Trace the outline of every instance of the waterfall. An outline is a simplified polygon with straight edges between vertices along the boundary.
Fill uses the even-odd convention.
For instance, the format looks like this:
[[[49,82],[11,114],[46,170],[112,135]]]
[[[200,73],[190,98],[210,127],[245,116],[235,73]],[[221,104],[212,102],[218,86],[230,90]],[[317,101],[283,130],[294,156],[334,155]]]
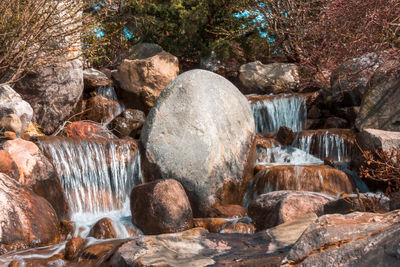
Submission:
[[[307,116],[306,97],[281,95],[266,98],[261,101],[254,101],[251,106],[256,126],[256,133],[277,132],[281,126],[287,126],[296,132],[305,129],[306,120]]]
[[[257,164],[262,165],[305,165],[324,164],[321,160],[297,148],[288,146],[288,147],[283,148],[279,145],[275,147],[273,144],[271,148],[265,148],[261,147],[257,148]]]
[[[316,156],[323,160],[326,158],[332,158],[332,160],[339,162],[343,162],[349,160],[351,153],[351,147],[347,146],[345,140],[340,135],[332,133],[326,132],[322,134],[316,134],[312,133],[308,135],[301,136],[298,140],[298,148],[308,153]]]
[[[125,231],[117,221],[121,218],[130,216],[129,203],[129,195],[133,187],[138,184],[142,183],[142,178],[140,168],[140,158],[138,150],[135,143],[130,141],[65,138],[51,138],[39,140],[39,145],[44,153],[51,159],[59,176],[72,212],[72,220],[76,222],[77,226],[89,227],[89,225],[104,217],[108,217],[115,222],[114,226],[118,232]],[[123,237],[128,233],[122,233]],[[88,229],[83,232],[87,233]]]

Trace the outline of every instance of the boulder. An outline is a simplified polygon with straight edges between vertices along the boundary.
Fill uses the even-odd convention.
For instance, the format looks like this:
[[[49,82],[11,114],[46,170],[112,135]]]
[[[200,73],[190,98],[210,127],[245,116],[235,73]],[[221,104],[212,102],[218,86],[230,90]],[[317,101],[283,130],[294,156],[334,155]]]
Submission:
[[[291,92],[297,88],[300,82],[298,68],[295,64],[281,63],[274,63],[265,65],[258,61],[255,61],[241,66],[239,72],[239,78],[244,87],[247,89],[246,93],[263,94],[267,94],[272,93],[276,94],[288,92]]]
[[[45,134],[49,134],[53,133],[72,111],[75,105],[79,100],[83,91],[83,75],[82,62],[78,59],[65,62],[41,69],[36,72],[28,74],[14,85],[14,88],[22,97],[26,101],[32,106],[34,112],[33,121],[39,125]]]
[[[104,73],[98,70],[91,68],[83,70],[83,77],[85,90],[93,90],[98,88],[98,87],[111,85],[112,82]]]
[[[304,165],[280,165],[276,166],[272,166],[263,170],[258,171],[253,180],[248,190],[248,199],[253,200],[262,194],[280,190],[293,190],[319,192],[335,196],[342,193],[353,193],[353,184],[351,179],[343,171],[322,165],[312,165],[308,166]]]
[[[59,227],[57,216],[54,210],[48,202],[43,198],[36,195],[13,179],[4,174],[0,173],[0,255],[10,250],[49,245],[58,242],[60,238]]]
[[[323,207],[323,214],[333,214],[337,213],[342,214],[346,214],[357,211],[366,212],[373,212],[384,213],[389,211],[389,201],[384,198],[381,198],[367,194],[352,194],[327,202]]]
[[[96,222],[89,232],[89,236],[98,239],[108,239],[115,238],[118,236],[117,235],[111,220],[108,218],[104,218]]]
[[[396,193],[392,193],[391,200],[390,198],[389,206],[390,210],[395,210],[400,209],[400,192],[394,192]]]
[[[86,105],[86,110],[84,117],[87,121],[88,120],[103,124],[108,123],[114,119],[121,111],[120,104],[116,101],[106,97],[100,96],[95,96],[88,99]]]
[[[220,218],[194,218],[194,227],[201,227],[206,229],[210,232],[215,233],[228,233],[253,234],[255,231],[255,227],[251,224],[251,220],[248,218],[243,218],[236,220],[232,220]]]
[[[0,121],[0,132],[6,132],[10,131],[16,133],[16,134],[20,134],[22,131],[22,123],[19,117],[15,114],[9,114],[4,116],[3,116]]]
[[[4,150],[7,151],[19,169],[19,177],[15,177],[21,184],[26,186],[38,195],[46,199],[53,207],[57,215],[60,220],[69,218],[70,214],[69,206],[66,199],[65,194],[57,174],[53,166],[50,162],[40,150],[36,144],[22,139],[16,139],[5,142],[3,146]]]
[[[114,134],[120,138],[123,138],[129,136],[136,138],[140,135],[140,131],[144,123],[146,118],[144,112],[139,110],[133,109],[127,109],[109,123],[107,126]]]
[[[347,120],[342,118],[336,117],[330,117],[325,120],[325,122],[323,128],[327,129],[334,128],[348,128],[349,126],[349,124]]]
[[[390,153],[394,150],[400,150],[400,132],[388,131],[381,130],[375,129],[364,129],[361,133],[357,134],[357,141],[360,146],[363,150],[367,150],[374,151],[376,150],[383,151]]]
[[[65,128],[64,132],[67,137],[93,138],[111,139],[116,137],[110,132],[110,131],[101,125],[93,122],[79,121],[68,124]]]
[[[162,47],[157,44],[151,43],[141,43],[134,45],[131,50],[131,54],[130,59],[144,59],[155,56],[156,55],[164,51]]]
[[[286,146],[291,145],[294,139],[295,139],[295,135],[293,131],[289,127],[283,126],[281,126],[278,131],[276,139],[283,145]]]
[[[367,88],[362,100],[359,113],[356,120],[356,126],[360,131],[363,129],[369,128],[392,131],[400,131],[400,107],[398,104],[400,101],[400,55],[399,59],[387,61],[381,64],[381,65],[375,72],[368,83]]]
[[[73,238],[67,241],[65,248],[64,256],[66,260],[72,260],[76,258],[81,250],[83,249],[86,243],[85,239],[81,238],[77,237],[79,238]]]
[[[132,217],[132,222],[143,231],[144,234],[155,234],[179,232],[189,229],[193,227],[193,216],[191,207],[185,191],[178,181],[171,179],[161,180],[139,185],[133,188],[130,198]]]
[[[221,76],[208,71],[200,70],[194,70],[183,73],[165,88],[154,107],[149,114],[142,130],[141,139],[144,148],[142,165],[145,179],[150,180],[173,177],[181,182],[186,191],[193,207],[195,216],[200,217],[208,217],[212,212],[213,206],[229,204],[240,204],[245,193],[248,181],[252,178],[255,159],[255,146],[253,142],[255,133],[254,119],[248,101],[233,84]]]
[[[323,207],[328,202],[334,200],[334,198],[328,195],[314,192],[300,191],[276,191],[261,195],[250,204],[249,209],[249,215],[252,219],[258,231],[270,228],[286,222],[288,222],[309,213],[315,213],[319,216],[323,214]]]
[[[331,86],[327,87],[326,96],[329,96],[330,100],[328,104],[338,107],[338,106],[345,107],[358,106],[360,105],[370,79],[381,64],[391,58],[392,55],[395,54],[395,50],[390,50],[386,51],[369,53],[357,58],[351,59],[345,62],[332,72],[331,77]]]
[[[0,121],[4,117],[10,114],[15,114],[19,118],[21,125],[20,133],[23,133],[28,126],[32,119],[33,114],[33,110],[29,103],[23,100],[19,94],[13,90],[10,86],[6,85],[2,85],[0,88]],[[2,127],[0,125],[0,130]]]
[[[148,112],[155,103],[161,92],[167,84],[171,82],[179,73],[179,63],[176,57],[164,51],[148,58],[131,60],[125,59],[118,68],[117,72],[113,73],[113,76],[123,90],[121,92],[121,98],[126,107],[135,107]]]
[[[281,262],[281,266],[355,266],[400,266],[400,253],[399,249],[400,237],[400,211],[394,211],[389,213],[381,214],[360,212],[356,212],[345,215],[335,214],[322,216],[309,226],[293,246],[286,258]]]
[[[215,206],[212,214],[211,215],[212,217],[231,218],[237,218],[248,217],[247,210],[248,209],[244,207],[239,205],[219,205]]]
[[[119,247],[110,260],[110,266],[114,267],[143,266],[232,266],[266,266],[270,267],[278,265],[280,261],[285,255],[284,250],[275,243],[267,233],[261,232],[257,234],[230,234],[210,233],[200,228],[196,228],[184,232],[154,236],[143,236],[128,242]]]
[[[10,177],[15,179],[18,180],[20,176],[19,169],[17,165],[12,158],[8,151],[4,150],[0,150],[0,173],[3,173]]]
[[[4,138],[8,140],[13,140],[17,138],[17,136],[15,132],[7,131],[5,132],[4,133]]]

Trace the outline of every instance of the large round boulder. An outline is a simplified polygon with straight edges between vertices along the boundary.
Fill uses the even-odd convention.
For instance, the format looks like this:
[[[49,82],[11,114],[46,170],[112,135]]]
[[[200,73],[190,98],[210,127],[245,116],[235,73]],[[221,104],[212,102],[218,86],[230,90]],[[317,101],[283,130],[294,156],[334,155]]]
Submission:
[[[56,213],[49,203],[43,198],[36,195],[13,179],[0,172],[0,255],[10,250],[21,248],[49,245],[59,241],[60,237],[59,232],[59,226]]]
[[[204,70],[192,70],[180,75],[164,89],[158,100],[149,115],[142,130],[141,140],[144,148],[144,175],[147,180],[164,179],[173,177],[182,183],[189,197],[196,216],[208,217],[212,212],[212,208],[218,204],[238,204],[242,201],[248,182],[252,177],[255,160],[255,148],[253,140],[255,135],[255,128],[254,121],[250,106],[247,100],[234,85],[220,75]]]
[[[26,101],[32,106],[34,112],[33,121],[41,126],[42,131],[46,134],[52,134],[59,126],[69,115],[80,98],[84,87],[82,62],[78,59],[63,63],[59,63],[49,67],[43,68],[35,72],[27,74],[26,76],[14,85],[14,90],[18,92],[22,97]]]

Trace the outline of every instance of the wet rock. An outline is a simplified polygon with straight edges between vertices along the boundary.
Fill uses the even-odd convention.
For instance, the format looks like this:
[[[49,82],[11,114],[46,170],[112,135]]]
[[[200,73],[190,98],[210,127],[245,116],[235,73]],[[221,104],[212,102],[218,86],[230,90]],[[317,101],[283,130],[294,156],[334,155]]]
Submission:
[[[65,220],[61,220],[60,223],[60,229],[62,240],[65,240],[68,236],[70,233],[71,235],[75,227],[75,223],[72,221]]]
[[[86,243],[85,239],[81,238],[72,238],[66,243],[64,255],[65,259],[70,261],[75,259],[78,255],[81,250],[82,250]]]
[[[140,43],[132,47],[130,59],[144,59],[152,57],[164,51],[162,47],[157,44],[151,43]]]
[[[314,192],[300,191],[276,191],[261,195],[250,204],[249,209],[249,215],[252,219],[258,231],[270,228],[286,222],[294,220],[299,217],[309,213],[315,213],[322,216],[324,204],[330,201],[334,200],[334,198],[328,195]]]
[[[43,246],[56,243],[60,238],[58,221],[56,213],[49,203],[43,198],[36,195],[13,179],[4,174],[0,173],[0,255],[10,250],[32,247]]]
[[[176,57],[164,51],[148,58],[131,60],[125,59],[119,67],[117,72],[113,73],[113,77],[117,80],[121,88],[123,89],[121,93],[123,93],[121,99],[127,107],[135,106],[144,111],[149,111],[166,85],[172,81],[179,74],[179,63]]]
[[[310,225],[293,246],[286,258],[281,262],[282,266],[391,266],[398,266],[400,262],[398,250],[400,241],[400,211],[396,211],[388,213],[382,214],[356,212],[345,215],[333,214],[320,217],[314,223]]]
[[[140,135],[140,131],[144,123],[146,118],[144,112],[139,110],[133,109],[128,109],[122,112],[122,113],[109,123],[107,127],[117,136],[120,138],[123,138],[129,136],[136,138]]]
[[[255,231],[255,227],[249,222],[252,221],[248,218],[243,218],[235,220],[231,220],[220,218],[194,218],[194,227],[201,227],[206,229],[210,232],[215,233],[230,233],[253,234]]]
[[[4,116],[3,116],[0,121],[0,132],[3,131],[10,131],[19,134],[22,132],[22,124],[20,118],[15,114],[9,114]]]
[[[94,224],[89,233],[89,236],[98,239],[107,239],[116,238],[117,236],[116,232],[112,224],[112,221],[108,218],[103,218]]]
[[[144,236],[126,243],[119,248],[110,260],[110,265],[114,267],[137,266],[245,266],[276,266],[285,253],[280,253],[280,248],[276,246],[268,234],[262,232],[254,235],[246,234],[228,234],[208,233],[207,231],[196,228],[185,232],[155,236]]]
[[[112,82],[104,73],[98,70],[91,68],[83,70],[83,77],[85,90],[93,90],[99,87],[103,86],[107,86],[111,84]]]
[[[82,62],[78,59],[69,61],[38,70],[37,72],[26,75],[25,77],[14,85],[14,88],[22,97],[26,101],[32,106],[34,112],[33,121],[41,126],[42,131],[46,134],[50,134],[54,132],[62,122],[71,112],[75,105],[79,100],[83,91],[83,75]]]
[[[191,207],[185,191],[178,181],[171,179],[161,180],[136,186],[132,191],[130,198],[131,202],[132,221],[134,225],[138,226],[145,234],[152,234],[169,233],[183,231],[193,227],[193,216]]]
[[[17,165],[12,158],[8,151],[4,150],[0,150],[0,173],[3,173],[10,177],[15,179],[18,180],[20,176],[18,167]]]
[[[293,141],[295,138],[295,133],[290,128],[285,126],[281,126],[277,134],[277,139],[282,145],[286,146],[291,145]]]
[[[32,119],[33,114],[33,110],[29,103],[23,100],[19,94],[13,90],[10,86],[6,85],[2,85],[0,88],[0,122],[5,115],[14,114],[19,118],[21,125],[19,131],[12,131],[21,133],[25,131]],[[0,130],[2,127],[0,125]]]
[[[327,166],[321,165],[300,166],[298,165],[282,165],[280,166],[272,166],[264,170],[260,170],[255,176],[249,189],[250,191],[248,196],[250,200],[256,199],[259,195],[280,190],[293,190],[319,192],[335,196],[341,193],[353,193],[353,184],[349,177],[344,172]]]
[[[397,60],[385,61],[375,72],[369,82],[361,104],[359,113],[356,120],[356,127],[361,131],[362,129],[371,128],[392,131],[400,131],[400,108],[398,104],[400,100],[400,92],[399,88],[400,84],[400,55]]]
[[[310,110],[308,110],[307,114],[307,118],[314,119],[318,119],[320,118],[322,114],[320,109],[315,105],[313,105]]]
[[[108,130],[101,125],[96,123],[83,121],[76,121],[78,122],[73,122],[69,124],[68,125],[64,130],[65,135],[68,137],[94,138],[98,138],[109,139],[115,138],[115,136]]]
[[[117,101],[101,96],[95,96],[88,99],[86,106],[86,110],[84,117],[87,121],[88,120],[100,123],[107,123],[114,119],[120,112],[120,105]]]
[[[239,78],[243,86],[247,88],[247,93],[264,94],[274,93],[275,94],[290,92],[296,89],[300,82],[299,77],[298,68],[295,64],[281,63],[274,63],[265,65],[258,61],[255,61],[241,66],[239,72]]]
[[[212,217],[231,218],[238,218],[247,217],[247,208],[244,207],[239,205],[218,205],[214,207],[214,210],[212,214],[211,213]]]
[[[86,247],[80,254],[78,258],[73,262],[73,266],[79,267],[94,266],[111,266],[109,262],[111,257],[122,244],[128,241],[126,240],[116,239],[118,240],[112,240],[100,242],[95,243]]]
[[[3,146],[4,150],[8,152],[15,163],[18,167],[19,171],[19,177],[17,177],[18,182],[29,188],[38,195],[46,199],[53,207],[57,215],[60,220],[69,218],[70,214],[69,206],[66,199],[64,192],[57,174],[53,166],[50,162],[40,150],[37,145],[32,142],[26,141],[22,139],[16,139],[5,142]]]
[[[266,149],[270,149],[271,148],[279,145],[279,142],[272,137],[266,137],[265,135],[257,134],[255,140],[257,149],[262,148]]]
[[[334,128],[348,128],[348,121],[342,118],[336,117],[330,117],[325,120],[325,123],[323,128],[327,129]]]
[[[244,196],[248,181],[252,178],[255,159],[255,146],[253,142],[255,133],[254,119],[248,102],[236,87],[224,78],[214,73],[202,70],[192,70],[182,74],[167,86],[162,93],[155,106],[150,112],[142,130],[141,139],[144,149],[143,170],[146,180],[164,179],[172,177],[180,182],[185,189],[193,207],[195,216],[208,218],[214,205],[239,204]]]
[[[347,107],[352,106],[359,106],[367,87],[367,84],[370,79],[379,66],[389,58],[394,51],[383,51],[385,52],[369,53],[357,58],[351,59],[345,62],[331,73],[331,87],[328,86],[327,95],[331,97],[331,106],[343,106]]]
[[[389,211],[389,204],[387,200],[365,194],[355,195],[357,194],[353,194],[331,201],[330,201],[323,206],[323,214],[333,214],[337,213],[342,214],[346,214],[357,211],[366,212],[371,212],[384,213]]]

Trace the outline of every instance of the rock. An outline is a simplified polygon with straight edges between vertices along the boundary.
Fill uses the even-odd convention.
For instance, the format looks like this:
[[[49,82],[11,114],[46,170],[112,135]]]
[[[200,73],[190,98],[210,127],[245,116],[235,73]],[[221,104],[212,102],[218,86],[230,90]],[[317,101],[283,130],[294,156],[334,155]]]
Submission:
[[[249,205],[249,215],[252,219],[258,231],[267,229],[295,219],[309,213],[315,213],[319,216],[323,214],[323,206],[328,202],[334,200],[334,198],[328,195],[314,192],[300,191],[276,191],[260,195]]]
[[[58,242],[60,238],[58,221],[56,213],[49,203],[43,198],[36,195],[13,179],[4,174],[0,173],[0,255],[10,250],[17,249],[49,245]]]
[[[132,47],[130,59],[144,59],[155,56],[156,55],[164,51],[162,47],[157,44],[151,43],[139,43]]]
[[[299,166],[301,165],[279,165],[277,166],[272,166],[263,170],[260,170],[255,176],[249,189],[248,197],[251,200],[255,199],[262,194],[280,190],[289,190],[310,191],[323,193],[335,196],[341,193],[353,193],[353,184],[349,177],[342,171],[327,166],[321,165]]]
[[[360,131],[363,129],[369,128],[392,131],[400,131],[400,108],[398,104],[400,100],[400,92],[399,88],[400,84],[400,55],[399,59],[385,62],[375,71],[369,82],[361,104],[359,113],[356,120],[356,126]]]
[[[389,203],[390,210],[395,210],[400,209],[400,192],[395,192],[394,194],[393,192]]]
[[[29,103],[23,100],[19,94],[13,90],[10,86],[6,85],[2,85],[0,88],[0,120],[5,116],[11,114],[15,114],[20,119],[21,125],[20,133],[24,132],[28,126],[32,119],[33,114],[33,110]]]
[[[130,198],[132,217],[133,224],[140,228],[144,234],[155,234],[179,232],[189,229],[193,227],[193,216],[191,206],[184,190],[180,183],[172,179],[168,179],[166,180],[160,180],[149,183],[139,185],[133,188]]]
[[[13,140],[17,138],[16,134],[15,132],[7,131],[5,132],[4,133],[4,138],[8,140]]]
[[[66,260],[74,260],[78,255],[81,250],[82,250],[86,243],[85,239],[81,238],[77,237],[79,238],[73,238],[69,240],[68,241],[65,246],[65,249],[64,256]]]
[[[323,128],[327,129],[334,128],[348,128],[349,124],[348,121],[342,118],[336,117],[330,117],[325,120],[325,122]]]
[[[3,116],[0,121],[0,131],[9,131],[19,134],[22,132],[22,124],[20,118],[15,114],[10,114]]]
[[[82,121],[79,121],[68,124],[64,130],[65,135],[68,137],[94,138],[111,139],[115,138],[115,137],[110,131],[99,124],[91,122]]]
[[[65,220],[61,220],[60,223],[60,228],[62,240],[65,240],[68,236],[70,233],[71,235],[75,227],[75,223],[72,221]]]
[[[370,79],[378,67],[389,58],[394,51],[386,51],[366,54],[358,58],[351,59],[345,62],[331,73],[331,85],[326,92],[327,96],[331,97],[329,102],[333,106],[349,107],[352,106],[359,106],[366,90],[367,84]]]
[[[247,89],[246,93],[265,94],[273,93],[276,94],[290,92],[296,89],[300,82],[298,68],[295,64],[281,63],[274,63],[265,65],[258,61],[256,61],[240,66],[239,78],[244,87]]]
[[[117,236],[116,232],[113,226],[112,221],[108,218],[103,218],[94,224],[89,233],[89,236],[98,239],[107,239],[116,238]]]
[[[256,136],[255,140],[257,149],[261,148],[268,149],[277,146],[279,146],[279,142],[272,137],[267,137],[264,135],[260,134],[256,134]]]
[[[17,165],[12,158],[8,151],[4,150],[0,150],[0,173],[3,173],[10,177],[15,179],[18,180],[20,176],[18,167]]]
[[[20,139],[6,141],[3,146],[4,150],[8,152],[15,163],[18,167],[20,176],[16,178],[21,184],[26,186],[38,195],[46,199],[53,207],[57,215],[60,220],[69,218],[70,214],[69,206],[66,199],[65,194],[57,174],[53,166],[40,150],[34,143]]]
[[[291,145],[294,139],[295,139],[295,135],[293,131],[289,127],[283,126],[281,126],[278,131],[277,135],[277,139],[282,145],[287,146]]]
[[[321,110],[315,105],[313,105],[307,113],[307,118],[312,119],[318,119],[320,118],[322,114],[321,115]]]
[[[214,207],[214,210],[212,214],[211,213],[212,217],[231,218],[237,218],[248,217],[247,210],[248,209],[244,207],[239,205],[218,205]]]
[[[111,84],[112,82],[104,73],[98,70],[91,68],[83,70],[83,77],[85,90],[93,90],[99,87],[103,86],[107,86]]]
[[[14,88],[22,97],[26,101],[31,105],[34,111],[33,121],[41,126],[42,131],[46,134],[52,134],[67,117],[71,112],[75,105],[81,97],[83,90],[83,75],[82,62],[78,59],[77,59],[42,69],[34,73],[28,74],[21,80],[14,85]]]
[[[210,55],[210,56],[203,58],[200,59],[200,63],[199,64],[201,69],[207,70],[210,71],[217,73],[220,68],[223,68],[223,65],[219,59],[214,51],[212,51]]]
[[[117,101],[101,96],[95,96],[88,99],[86,106],[86,110],[84,117],[87,120],[93,121],[99,123],[108,123],[114,119],[120,112],[120,105]]]
[[[400,230],[400,211],[395,211],[389,213],[381,214],[357,212],[345,215],[334,214],[322,216],[309,226],[293,246],[286,258],[282,261],[281,266],[376,266],[399,266],[400,262],[399,256]]]
[[[389,211],[388,202],[383,199],[379,199],[378,197],[371,196],[367,194],[360,194],[359,196],[355,194],[349,195],[326,203],[323,208],[323,214],[333,214],[337,213],[342,214],[346,214],[357,211],[366,212],[371,212],[384,213]]]
[[[220,218],[195,218],[193,222],[194,222],[194,227],[201,227],[206,229],[210,232],[215,233],[233,233],[250,234],[254,234],[255,230],[254,226],[250,222],[251,220],[247,218],[243,218],[238,220],[231,220]]]
[[[364,129],[361,133],[357,134],[357,141],[360,146],[363,150],[368,150],[372,151],[372,152],[376,150],[383,151],[390,153],[394,150],[400,150],[400,132],[388,131],[381,130],[375,129]]]
[[[349,124],[349,128],[354,128],[355,121],[359,113],[360,109],[360,107],[358,106],[355,106],[351,107],[347,107],[339,108],[335,109],[335,112],[337,115],[339,117],[346,120]]]
[[[93,244],[88,246],[80,253],[78,258],[73,262],[72,266],[86,267],[87,266],[110,266],[109,261],[111,257],[121,245],[128,241],[125,239],[116,239],[110,240],[100,242],[96,242]]]
[[[117,136],[120,138],[123,138],[129,136],[136,138],[140,135],[140,131],[144,123],[146,118],[144,112],[139,110],[132,109],[128,109],[122,112],[122,113],[109,123],[107,127]]]
[[[248,101],[235,86],[224,78],[214,73],[202,70],[194,70],[183,73],[165,88],[154,107],[149,114],[142,130],[141,139],[144,148],[143,167],[144,176],[147,180],[164,179],[172,177],[180,182],[185,189],[191,202],[196,217],[209,217],[214,205],[240,204],[245,193],[248,181],[252,178],[255,159],[255,146],[253,142],[255,133],[254,119]]]
[[[113,76],[123,90],[121,98],[127,108],[135,106],[140,109],[148,112],[152,108],[164,87],[174,79],[179,74],[179,63],[176,57],[164,51],[151,57],[140,59],[131,60],[125,59],[119,67],[117,72],[113,73]]]
[[[281,248],[277,247],[269,235],[263,232],[256,234],[228,234],[210,233],[199,228],[179,233],[167,234],[156,236],[143,236],[122,245],[111,258],[110,262],[110,266],[114,267],[141,266],[230,266],[277,266],[281,258],[284,257],[285,253],[279,253]]]

